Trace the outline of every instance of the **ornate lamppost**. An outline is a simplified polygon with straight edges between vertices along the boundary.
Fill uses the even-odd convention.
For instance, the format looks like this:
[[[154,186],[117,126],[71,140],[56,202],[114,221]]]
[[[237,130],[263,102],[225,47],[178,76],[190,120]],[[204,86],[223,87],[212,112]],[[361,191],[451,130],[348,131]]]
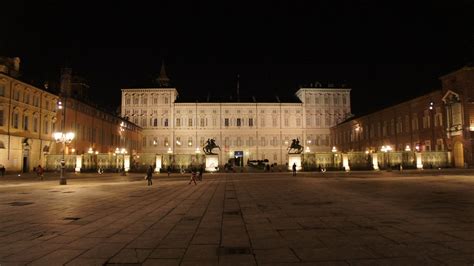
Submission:
[[[62,157],[61,163],[60,180],[59,184],[62,185],[66,185],[67,181],[65,177],[64,178],[65,160],[65,150],[66,144],[67,144],[71,143],[75,136],[76,135],[72,132],[62,133],[64,132],[54,132],[53,135],[54,140],[58,143],[62,143],[63,152]]]

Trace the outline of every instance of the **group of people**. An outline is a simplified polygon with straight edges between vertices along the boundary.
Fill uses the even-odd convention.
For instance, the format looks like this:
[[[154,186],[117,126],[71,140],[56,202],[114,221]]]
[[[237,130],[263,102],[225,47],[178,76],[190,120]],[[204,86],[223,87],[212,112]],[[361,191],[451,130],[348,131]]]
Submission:
[[[188,184],[191,184],[193,181],[195,185],[197,185],[196,178],[198,181],[202,181],[203,173],[205,169],[204,170],[204,165],[200,165],[197,169],[197,167],[192,167],[191,172],[191,176]],[[154,170],[152,165],[149,165],[148,169],[147,169],[145,178],[147,181],[147,185],[152,187],[153,183],[153,174]],[[170,167],[167,168],[168,176],[169,176],[171,171]]]

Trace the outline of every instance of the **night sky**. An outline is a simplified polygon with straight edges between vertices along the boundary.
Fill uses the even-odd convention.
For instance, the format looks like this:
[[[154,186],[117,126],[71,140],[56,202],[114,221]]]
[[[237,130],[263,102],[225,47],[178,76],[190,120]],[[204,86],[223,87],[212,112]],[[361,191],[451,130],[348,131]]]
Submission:
[[[474,61],[474,1],[395,1],[319,1],[306,1],[292,1],[226,1],[204,4],[198,2],[174,1],[85,1],[10,1],[2,4],[2,29],[0,33],[0,56],[19,56],[22,60],[23,79],[30,82],[58,79],[61,66],[70,66],[75,73],[86,78],[93,89],[91,97],[99,104],[116,108],[119,104],[121,88],[151,85],[151,81],[158,75],[162,60],[166,62],[168,74],[181,95],[228,95],[235,94],[236,80],[239,73],[241,95],[291,95],[301,85],[315,82],[345,84],[352,88],[353,113],[361,114],[440,88],[438,77]]]

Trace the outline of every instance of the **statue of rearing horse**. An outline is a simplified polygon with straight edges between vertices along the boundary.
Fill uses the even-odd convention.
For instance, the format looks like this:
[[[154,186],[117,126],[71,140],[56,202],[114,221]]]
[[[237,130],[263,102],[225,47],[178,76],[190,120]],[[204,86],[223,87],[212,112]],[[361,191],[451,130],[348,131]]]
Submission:
[[[297,138],[298,139],[293,139],[291,144],[289,148],[287,150],[289,155],[290,154],[299,154],[303,151],[304,147],[303,146],[299,144],[299,139]]]
[[[221,150],[219,146],[217,145],[216,144],[214,139],[208,139],[205,146],[203,148],[203,152],[207,155],[217,155],[217,153],[213,153],[212,150],[216,148],[219,148],[217,149]]]

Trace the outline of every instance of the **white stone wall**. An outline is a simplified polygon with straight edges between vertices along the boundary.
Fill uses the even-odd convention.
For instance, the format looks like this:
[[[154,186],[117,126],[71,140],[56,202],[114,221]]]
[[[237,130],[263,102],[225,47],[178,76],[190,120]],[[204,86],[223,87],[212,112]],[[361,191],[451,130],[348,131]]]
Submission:
[[[300,89],[296,94],[303,103],[174,103],[178,94],[175,89],[122,89],[122,115],[143,128],[142,151],[146,153],[167,154],[171,152],[175,154],[193,154],[197,152],[202,153],[202,147],[208,138],[214,138],[221,149],[219,153],[219,159],[222,164],[234,156],[234,151],[244,151],[244,164],[247,159],[268,159],[270,163],[286,164],[288,158],[287,149],[292,139],[299,138],[300,144],[309,148],[308,152],[330,151],[329,142],[329,128],[346,117],[350,112],[350,106],[349,89],[326,89],[314,88]],[[318,117],[321,123],[316,123]]]

